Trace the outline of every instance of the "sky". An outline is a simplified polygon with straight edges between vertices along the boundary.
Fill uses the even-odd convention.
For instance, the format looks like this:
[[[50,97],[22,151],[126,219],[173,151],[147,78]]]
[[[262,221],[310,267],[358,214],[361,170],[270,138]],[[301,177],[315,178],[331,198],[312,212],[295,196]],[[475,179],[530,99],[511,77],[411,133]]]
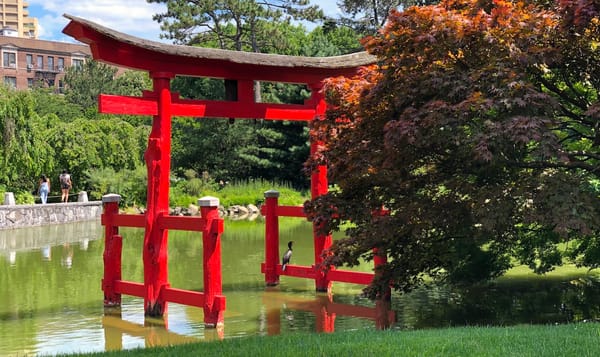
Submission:
[[[62,29],[67,25],[68,21],[62,14],[67,14],[83,18],[100,24],[114,30],[145,39],[157,41],[166,41],[159,38],[160,30],[159,24],[151,18],[154,14],[164,12],[166,8],[163,4],[149,4],[144,0],[55,0],[51,1],[45,0],[28,0],[29,6],[29,16],[38,18],[39,29],[38,39],[57,41],[73,42],[72,38],[63,34]],[[335,0],[312,0],[311,3],[316,3],[323,9],[328,16],[337,17],[338,9]]]

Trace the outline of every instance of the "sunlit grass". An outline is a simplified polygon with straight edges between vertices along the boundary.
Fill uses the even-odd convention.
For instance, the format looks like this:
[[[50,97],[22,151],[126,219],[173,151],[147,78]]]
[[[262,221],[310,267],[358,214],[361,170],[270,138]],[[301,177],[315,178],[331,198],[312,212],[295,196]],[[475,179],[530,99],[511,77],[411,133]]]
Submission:
[[[526,278],[546,278],[559,279],[574,278],[588,276],[598,277],[600,274],[597,270],[590,270],[586,268],[582,268],[578,267],[573,264],[566,264],[556,267],[554,270],[545,274],[541,275],[532,272],[530,268],[524,265],[516,266],[508,271],[503,277],[499,278],[499,280],[505,279]]]
[[[269,190],[275,190],[279,192],[279,196],[278,201],[280,205],[301,205],[309,198],[306,192],[299,192],[294,189],[288,183],[279,183],[262,180],[248,180],[250,181],[236,182],[232,183],[225,186],[217,192],[213,192],[214,196],[220,198],[222,205],[227,206],[237,204],[258,204],[264,202],[264,193]]]
[[[595,356],[599,354],[600,323],[579,323],[564,325],[524,325],[509,327],[468,327],[407,331],[390,330],[386,331],[363,330],[330,334],[319,334],[309,333],[264,337],[258,336],[167,347],[140,349],[115,352],[87,354],[93,356],[290,356],[525,356]]]
[[[280,205],[302,205],[305,201],[309,199],[309,193],[295,190],[290,184],[286,183],[271,182],[264,180],[246,180],[248,181],[232,182],[227,184],[221,188],[208,187],[202,190],[196,195],[187,195],[175,190],[172,195],[172,204],[185,207],[190,204],[196,204],[198,198],[205,196],[210,196],[218,198],[221,205],[227,207],[235,205],[246,205],[250,204],[259,205],[264,201],[264,193],[269,190],[277,190],[280,194],[278,201]]]

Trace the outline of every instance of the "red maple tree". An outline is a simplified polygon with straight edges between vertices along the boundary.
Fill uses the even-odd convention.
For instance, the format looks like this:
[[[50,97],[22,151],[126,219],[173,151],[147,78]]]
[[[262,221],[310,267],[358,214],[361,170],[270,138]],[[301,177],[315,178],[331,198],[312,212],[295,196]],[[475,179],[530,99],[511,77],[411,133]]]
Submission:
[[[516,262],[524,263],[540,274],[560,265],[567,253],[580,264],[595,268],[600,262],[599,148],[600,140],[600,37],[599,2],[595,0],[564,0],[546,6],[520,1],[494,0],[448,0],[436,5],[391,12],[387,24],[378,35],[364,40],[365,49],[379,58],[377,64],[364,70],[355,78],[331,78],[324,87],[330,104],[326,117],[313,123],[312,136],[326,145],[307,164],[326,163],[330,168],[330,179],[338,188],[306,205],[312,219],[326,222],[323,227],[331,232],[346,226],[346,237],[336,241],[328,255],[327,264],[356,265],[362,259],[371,260],[374,246],[388,255],[388,263],[381,267],[382,273],[368,291],[373,298],[389,284],[401,291],[410,291],[427,276],[452,282],[475,282],[499,276]],[[568,253],[558,249],[559,242],[574,241]],[[372,215],[382,207],[388,210],[389,215]]]

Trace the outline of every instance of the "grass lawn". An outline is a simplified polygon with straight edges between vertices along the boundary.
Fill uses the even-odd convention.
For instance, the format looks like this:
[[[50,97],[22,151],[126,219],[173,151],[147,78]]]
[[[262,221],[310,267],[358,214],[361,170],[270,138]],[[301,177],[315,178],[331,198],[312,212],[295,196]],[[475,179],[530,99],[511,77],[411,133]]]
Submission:
[[[524,325],[508,327],[466,327],[408,331],[391,330],[387,331],[374,331],[370,330],[322,334],[309,333],[263,337],[258,336],[167,347],[141,349],[89,354],[85,356],[257,356],[423,356],[600,356],[600,323],[578,323],[576,324],[536,326],[532,325]]]

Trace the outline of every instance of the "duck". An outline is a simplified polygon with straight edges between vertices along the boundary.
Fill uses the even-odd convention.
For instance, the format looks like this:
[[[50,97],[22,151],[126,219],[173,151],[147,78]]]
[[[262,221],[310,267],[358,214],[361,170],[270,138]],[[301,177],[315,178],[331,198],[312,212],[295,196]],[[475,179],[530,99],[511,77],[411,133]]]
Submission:
[[[290,261],[292,254],[292,247],[293,241],[289,241],[288,244],[288,249],[282,258],[282,271],[285,271],[287,265]]]

